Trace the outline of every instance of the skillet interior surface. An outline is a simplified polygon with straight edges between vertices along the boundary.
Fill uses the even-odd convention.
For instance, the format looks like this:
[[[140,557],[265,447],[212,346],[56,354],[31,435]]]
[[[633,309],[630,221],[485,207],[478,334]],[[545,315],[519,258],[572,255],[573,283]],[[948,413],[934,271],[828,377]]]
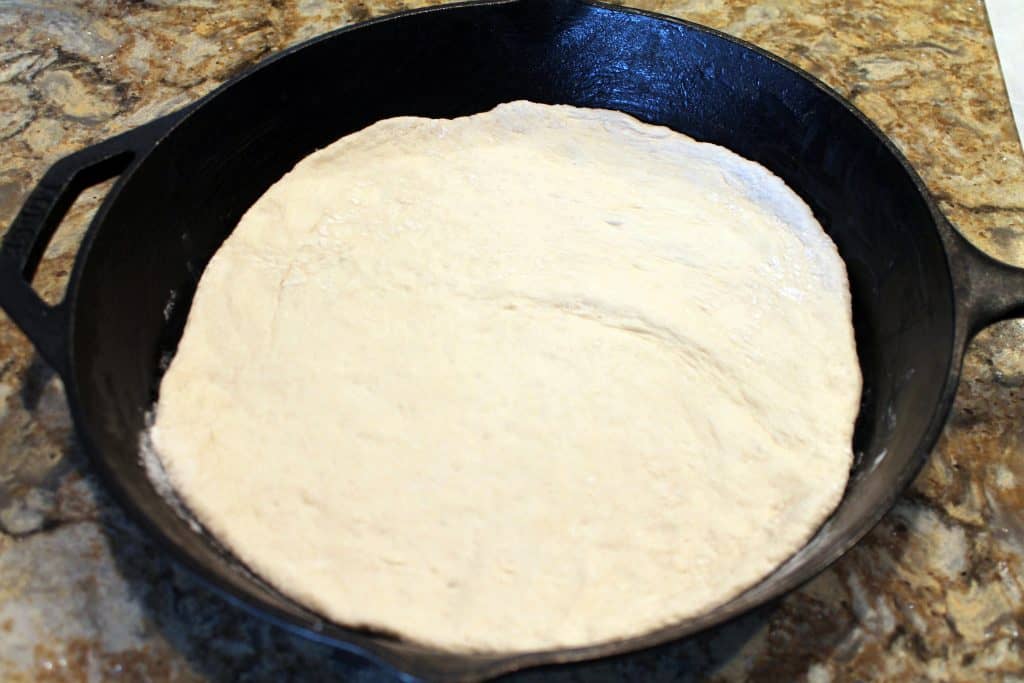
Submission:
[[[941,422],[957,355],[952,284],[936,218],[915,177],[873,128],[819,85],[769,56],[702,28],[641,13],[576,2],[526,0],[443,7],[410,13],[332,34],[273,59],[194,106],[113,191],[84,245],[69,290],[72,329],[69,397],[81,436],[116,495],[169,550],[227,596],[279,623],[339,646],[377,655],[404,670],[428,677],[477,677],[536,663],[568,661],[621,652],[670,640],[722,621],[795,587],[831,562],[877,522],[922,463]],[[193,292],[207,261],[253,201],[303,156],[378,119],[399,115],[450,117],[476,113],[513,99],[616,109],[724,146],[773,170],[805,199],[838,246],[850,275],[858,349],[865,381],[851,481],[840,507],[804,550],[760,584],[713,612],[632,641],[541,655],[454,657],[376,635],[326,624],[246,574],[210,540],[193,532],[155,492],[139,462],[139,438],[158,388],[161,363],[177,344]]]

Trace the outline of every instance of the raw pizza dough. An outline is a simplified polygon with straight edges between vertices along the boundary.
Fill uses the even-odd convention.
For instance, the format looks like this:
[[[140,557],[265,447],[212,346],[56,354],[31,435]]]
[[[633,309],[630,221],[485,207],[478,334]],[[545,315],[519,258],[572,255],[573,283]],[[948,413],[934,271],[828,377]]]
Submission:
[[[177,354],[162,382],[152,441],[177,492],[202,523],[250,567],[283,592],[337,622],[371,627],[452,651],[516,651],[577,646],[633,636],[712,608],[752,585],[801,547],[837,505],[847,480],[860,386],[844,264],[805,204],[772,173],[730,152],[615,112],[517,102],[455,121],[403,117],[379,122],[307,157],[257,201],[213,258],[202,277]]]

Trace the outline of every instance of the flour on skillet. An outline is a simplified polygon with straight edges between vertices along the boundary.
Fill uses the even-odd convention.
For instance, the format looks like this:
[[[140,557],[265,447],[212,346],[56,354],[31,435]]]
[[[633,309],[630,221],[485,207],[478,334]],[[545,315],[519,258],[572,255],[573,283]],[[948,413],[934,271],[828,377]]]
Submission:
[[[152,442],[151,431],[148,429],[142,433],[139,442],[139,460],[149,480],[157,494],[168,504],[177,516],[187,523],[194,533],[203,534],[202,526],[187,509],[179,497],[166,472],[162,462]],[[148,426],[152,425],[151,414],[147,414],[146,422]]]
[[[774,175],[726,150],[614,112],[517,102],[455,121],[401,117],[377,123],[305,158],[256,202],[204,271],[180,345],[162,383],[152,440],[174,489],[207,529],[277,589],[337,622],[380,629],[452,651],[517,651],[578,646],[634,636],[714,608],[761,579],[804,544],[838,503],[847,480],[860,387],[845,269],[834,247],[805,204]]]

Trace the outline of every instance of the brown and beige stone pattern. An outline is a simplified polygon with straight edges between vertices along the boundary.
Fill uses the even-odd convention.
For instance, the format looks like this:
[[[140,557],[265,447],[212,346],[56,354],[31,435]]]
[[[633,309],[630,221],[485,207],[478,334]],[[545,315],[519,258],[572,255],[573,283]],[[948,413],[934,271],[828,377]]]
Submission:
[[[523,678],[560,680],[871,681],[875,680],[1024,681],[1024,343],[1024,324],[1009,321],[987,331],[973,343],[949,425],[926,470],[879,527],[836,566],[777,606],[696,638],[628,657]],[[75,443],[60,386],[13,325],[0,315],[0,681],[386,680],[374,666],[304,642],[255,621],[223,603],[161,557],[107,499]],[[910,159],[950,216],[971,239],[994,255],[1024,265],[1024,156],[1015,135],[982,0],[629,0],[629,4],[691,19],[748,39],[800,65],[847,96],[891,136]],[[5,0],[0,8],[0,225],[6,225],[46,168],[63,155],[184,105],[270,53],[331,28],[425,3],[396,0]],[[79,200],[46,255],[35,285],[50,300],[58,299],[81,232],[104,189],[98,187]]]

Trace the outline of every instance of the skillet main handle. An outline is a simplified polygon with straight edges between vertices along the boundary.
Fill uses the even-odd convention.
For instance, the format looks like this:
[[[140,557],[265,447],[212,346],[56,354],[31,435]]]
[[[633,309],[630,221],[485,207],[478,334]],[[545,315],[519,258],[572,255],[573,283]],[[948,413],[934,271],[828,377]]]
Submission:
[[[62,376],[69,366],[68,349],[68,311],[66,300],[52,306],[44,302],[30,284],[47,245],[67,212],[82,191],[125,172],[139,156],[149,151],[180,115],[172,114],[67,156],[55,163],[46,173],[28,197],[0,243],[0,306],[31,341],[43,359]]]

